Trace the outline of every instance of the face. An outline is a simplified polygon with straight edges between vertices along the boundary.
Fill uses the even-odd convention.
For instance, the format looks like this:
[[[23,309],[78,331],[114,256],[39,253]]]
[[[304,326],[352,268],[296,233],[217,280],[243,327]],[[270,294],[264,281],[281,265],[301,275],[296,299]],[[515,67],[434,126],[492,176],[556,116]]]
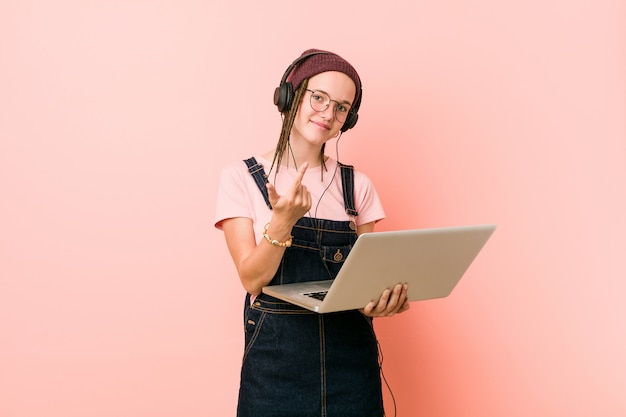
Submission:
[[[300,105],[294,122],[291,134],[291,140],[303,140],[308,142],[312,145],[320,146],[338,134],[343,124],[337,119],[336,115],[352,106],[357,88],[351,78],[340,72],[330,71],[315,75],[309,79],[307,90]],[[312,95],[314,102],[320,99],[320,94],[316,94],[310,91],[317,91],[324,93],[331,99],[329,106],[324,111],[316,111],[311,105]],[[345,119],[346,114],[339,115],[339,119]]]

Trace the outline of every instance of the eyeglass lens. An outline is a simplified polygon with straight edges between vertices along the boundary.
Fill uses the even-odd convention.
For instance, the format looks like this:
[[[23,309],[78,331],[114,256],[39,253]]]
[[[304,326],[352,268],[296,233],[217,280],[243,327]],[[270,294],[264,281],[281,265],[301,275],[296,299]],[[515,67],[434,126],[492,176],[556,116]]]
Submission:
[[[311,94],[310,99],[310,104],[313,110],[320,112],[325,111],[330,105],[331,101],[335,102],[334,113],[337,120],[342,123],[345,122],[348,113],[350,109],[350,106],[346,104],[340,103],[334,100],[331,100],[329,96],[325,92],[308,90]]]

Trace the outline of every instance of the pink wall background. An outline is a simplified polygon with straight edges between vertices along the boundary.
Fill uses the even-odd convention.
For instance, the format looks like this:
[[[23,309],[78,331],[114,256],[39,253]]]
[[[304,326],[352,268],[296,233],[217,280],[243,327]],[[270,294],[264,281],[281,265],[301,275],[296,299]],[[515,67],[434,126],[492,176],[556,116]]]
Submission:
[[[376,322],[384,354],[384,371],[396,397],[399,416],[622,416],[626,414],[626,360],[624,236],[626,232],[626,8],[620,0],[440,1],[393,1],[384,5],[353,0],[309,4],[275,0],[263,2],[146,1],[102,2],[30,0],[0,3],[0,417],[223,416],[234,415],[242,344],[241,311],[243,293],[219,233],[212,228],[216,175],[224,164],[273,147],[281,123],[270,97],[288,63],[307,47],[327,48],[342,54],[357,67],[364,82],[364,101],[358,126],[341,139],[340,158],[370,173],[384,199],[388,215],[379,230],[495,222],[500,227],[450,298],[414,304],[404,316]]]

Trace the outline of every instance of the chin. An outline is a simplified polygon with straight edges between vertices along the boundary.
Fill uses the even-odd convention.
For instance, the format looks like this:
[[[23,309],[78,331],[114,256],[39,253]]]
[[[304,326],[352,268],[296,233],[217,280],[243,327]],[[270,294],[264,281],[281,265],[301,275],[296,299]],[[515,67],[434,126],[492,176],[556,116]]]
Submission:
[[[330,132],[321,132],[317,130],[312,129],[311,131],[307,132],[306,136],[304,136],[308,142],[318,144],[322,144],[326,142],[332,138],[333,137]]]
[[[315,144],[321,146],[329,141],[335,137],[333,134],[333,136],[329,135],[325,135],[322,137],[316,137],[311,139],[310,142]]]

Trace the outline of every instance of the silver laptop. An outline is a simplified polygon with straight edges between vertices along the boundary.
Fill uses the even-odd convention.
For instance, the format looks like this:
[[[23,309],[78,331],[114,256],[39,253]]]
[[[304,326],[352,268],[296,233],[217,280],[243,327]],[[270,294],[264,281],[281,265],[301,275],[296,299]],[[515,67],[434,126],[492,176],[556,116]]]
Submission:
[[[358,238],[335,279],[328,280],[269,286],[263,288],[263,293],[319,313],[324,313],[363,308],[372,300],[378,300],[384,289],[393,287],[398,283],[408,283],[408,299],[412,301],[441,298],[449,295],[495,230],[495,225],[467,226],[365,233]]]

